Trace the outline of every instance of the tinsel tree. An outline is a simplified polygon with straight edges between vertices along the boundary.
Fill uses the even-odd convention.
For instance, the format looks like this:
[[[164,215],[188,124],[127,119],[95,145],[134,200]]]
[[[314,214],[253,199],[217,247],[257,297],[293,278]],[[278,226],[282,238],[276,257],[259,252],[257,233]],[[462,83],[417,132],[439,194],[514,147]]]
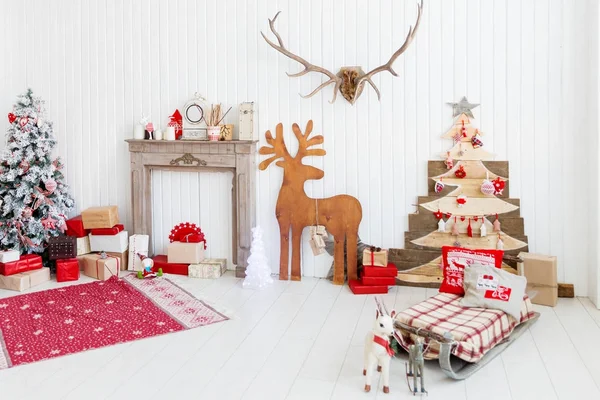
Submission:
[[[6,249],[18,249],[23,253],[43,253],[48,237],[57,236],[66,229],[65,221],[67,212],[73,208],[75,202],[69,193],[61,170],[63,166],[59,158],[52,159],[52,151],[57,142],[53,133],[52,122],[45,119],[44,101],[32,93],[30,89],[25,93],[19,96],[12,112],[8,114],[9,126],[6,137],[6,145],[0,161],[0,198],[2,202],[0,210],[0,247]]]
[[[263,232],[261,228],[259,226],[252,228],[253,238],[250,251],[250,255],[247,260],[248,264],[246,271],[246,277],[243,283],[243,288],[262,289],[272,284],[273,280],[271,276],[271,270],[268,264],[268,259],[265,253],[264,243],[262,238]]]

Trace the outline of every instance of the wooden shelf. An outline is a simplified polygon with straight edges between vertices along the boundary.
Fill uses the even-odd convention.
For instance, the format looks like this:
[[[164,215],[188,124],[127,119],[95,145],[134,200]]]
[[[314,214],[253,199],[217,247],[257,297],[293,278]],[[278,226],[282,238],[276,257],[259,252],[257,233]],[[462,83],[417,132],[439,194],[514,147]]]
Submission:
[[[142,143],[163,144],[167,145],[168,144],[184,143],[195,144],[209,144],[213,145],[224,144],[249,144],[258,143],[258,140],[240,140],[220,141],[198,140],[177,140],[173,141],[163,140],[127,139],[126,142],[131,143]]]

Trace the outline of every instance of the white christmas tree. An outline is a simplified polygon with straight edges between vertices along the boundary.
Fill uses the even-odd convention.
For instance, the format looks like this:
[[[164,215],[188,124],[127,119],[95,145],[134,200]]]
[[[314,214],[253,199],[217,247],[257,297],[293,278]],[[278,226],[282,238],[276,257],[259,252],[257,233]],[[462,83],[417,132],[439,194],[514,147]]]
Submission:
[[[19,96],[12,112],[8,114],[9,126],[6,137],[7,143],[0,162],[0,197],[2,204],[0,211],[0,247],[20,249],[21,253],[44,252],[45,243],[50,236],[57,236],[66,228],[65,221],[67,212],[73,208],[74,202],[64,181],[64,177],[61,171],[62,165],[59,159],[51,160],[51,153],[56,144],[51,122],[45,119],[44,102],[29,89],[25,94]]]
[[[250,255],[248,259],[248,265],[246,269],[246,277],[243,283],[243,288],[258,289],[262,289],[272,284],[273,280],[271,276],[271,270],[268,264],[268,260],[266,255],[262,235],[263,237],[263,232],[259,225],[252,229],[253,238],[250,251]]]

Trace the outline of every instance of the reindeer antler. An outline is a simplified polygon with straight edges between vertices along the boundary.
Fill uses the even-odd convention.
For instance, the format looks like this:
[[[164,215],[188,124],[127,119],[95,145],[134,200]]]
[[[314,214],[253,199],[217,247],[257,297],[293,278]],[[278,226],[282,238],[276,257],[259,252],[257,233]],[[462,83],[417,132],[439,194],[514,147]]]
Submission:
[[[295,135],[298,141],[299,145],[298,151],[294,159],[300,159],[304,157],[311,156],[324,156],[327,152],[323,149],[308,149],[315,145],[321,144],[325,141],[322,135],[318,135],[313,137],[309,139],[308,138],[312,132],[313,126],[313,120],[308,120],[306,127],[304,135],[297,124],[295,122],[292,127]]]
[[[342,83],[342,79],[335,74],[328,70],[310,63],[299,56],[294,54],[285,48],[285,46],[281,37],[275,29],[274,24],[280,12],[278,12],[273,19],[269,19],[270,28],[277,39],[279,45],[277,45],[268,39],[261,30],[261,35],[269,45],[286,56],[298,62],[304,66],[304,70],[294,74],[286,73],[290,77],[297,77],[302,76],[310,72],[316,72],[321,73],[329,77],[329,80],[321,84],[308,95],[301,95],[302,97],[307,98],[311,97],[323,88],[332,83],[335,83],[333,98],[330,102],[331,103],[335,102],[339,88]]]
[[[289,153],[284,142],[283,133],[283,126],[280,122],[276,127],[276,136],[274,139],[269,129],[266,133],[265,136],[267,143],[273,147],[264,146],[259,149],[259,154],[266,155],[274,154],[273,156],[263,161],[259,165],[259,169],[264,170],[274,161],[280,158],[284,158],[285,161],[293,160]]]
[[[418,6],[418,15],[414,27],[410,27],[404,43],[391,57],[388,62],[380,66],[357,78],[355,86],[355,97],[356,99],[360,89],[365,82],[369,84],[376,92],[379,100],[380,100],[380,94],[379,90],[372,80],[371,78],[379,72],[388,71],[395,77],[399,75],[393,70],[392,66],[395,60],[403,53],[404,53],[414,38],[420,23],[420,19],[422,14],[423,4],[423,0],[421,0]]]

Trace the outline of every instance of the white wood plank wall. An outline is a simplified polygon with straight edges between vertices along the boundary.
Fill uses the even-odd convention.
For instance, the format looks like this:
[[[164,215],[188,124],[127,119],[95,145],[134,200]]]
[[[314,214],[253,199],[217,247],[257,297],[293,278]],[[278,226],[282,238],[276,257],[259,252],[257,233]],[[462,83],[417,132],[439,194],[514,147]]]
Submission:
[[[331,87],[310,99],[301,99],[296,93],[308,93],[323,80],[316,74],[290,80],[284,73],[300,68],[267,46],[258,33],[268,30],[267,18],[282,10],[277,26],[288,47],[317,64],[335,70],[344,65],[378,66],[400,45],[417,12],[415,0],[284,0],[160,0],[123,2],[115,0],[0,0],[0,112],[8,113],[16,95],[29,86],[47,99],[60,143],[58,153],[65,158],[67,175],[80,209],[97,204],[117,203],[128,224],[130,204],[128,151],[123,140],[131,136],[133,124],[146,112],[160,125],[197,90],[212,101],[233,104],[248,100],[258,102],[261,133],[283,121],[289,146],[295,149],[290,130],[291,123],[314,119],[316,131],[324,133],[327,156],[308,161],[326,172],[324,180],[307,183],[307,193],[317,197],[346,193],[359,197],[365,214],[359,235],[366,241],[385,246],[402,246],[407,217],[417,196],[426,194],[426,162],[450,145],[439,137],[452,123],[450,108],[445,103],[465,96],[482,105],[475,110],[476,122],[486,134],[486,145],[497,153],[497,159],[511,162],[511,196],[520,198],[531,250],[559,256],[559,281],[575,283],[577,294],[586,295],[589,266],[597,267],[592,244],[586,236],[591,204],[589,183],[599,178],[587,166],[594,153],[581,150],[597,131],[586,107],[597,87],[588,85],[591,69],[589,61],[590,33],[598,18],[594,1],[544,0],[425,0],[425,14],[415,42],[395,64],[399,79],[383,73],[374,78],[382,93],[381,103],[369,88],[353,107],[340,98],[330,106]],[[258,221],[266,230],[267,247],[274,272],[278,263],[278,231],[273,213],[282,173],[275,165],[258,174]],[[332,261],[326,256],[314,258],[305,242],[303,249],[305,275],[323,276]],[[171,213],[183,212],[177,208],[176,178],[171,183]],[[0,117],[0,130],[6,130],[7,120]]]

